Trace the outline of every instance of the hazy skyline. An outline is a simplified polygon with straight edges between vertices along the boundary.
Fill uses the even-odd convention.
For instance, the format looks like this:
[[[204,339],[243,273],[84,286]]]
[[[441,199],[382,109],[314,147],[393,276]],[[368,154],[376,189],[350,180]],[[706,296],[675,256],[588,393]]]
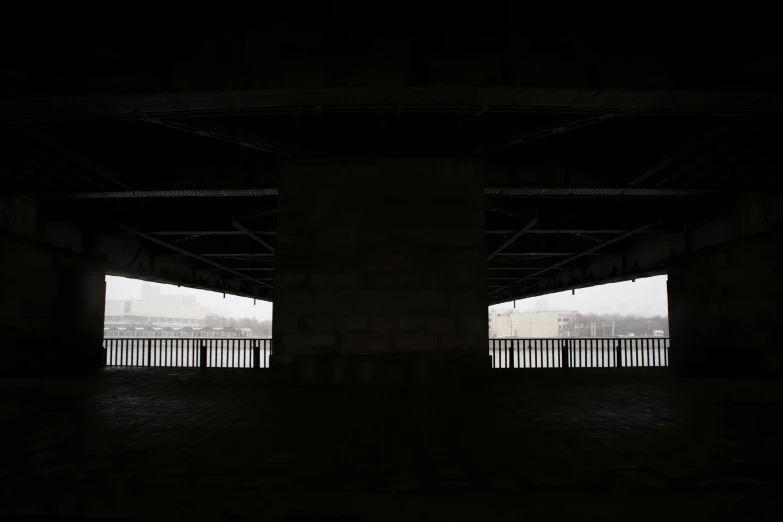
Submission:
[[[200,305],[207,306],[215,313],[225,317],[244,318],[255,318],[261,321],[272,318],[272,304],[268,302],[257,300],[255,306],[252,299],[226,294],[224,298],[222,293],[163,284],[115,276],[106,276],[106,300],[120,300],[141,299],[143,284],[147,283],[160,288],[162,294],[195,295]]]
[[[489,308],[516,308],[522,310],[573,310],[583,313],[606,314],[610,313],[639,315],[643,316],[668,315],[667,276],[657,276],[624,282],[609,284],[576,290],[575,295],[568,291],[516,301],[516,306],[511,302],[498,305]],[[214,292],[158,283],[148,283],[160,288],[162,294],[173,294],[196,295],[199,303],[212,309],[214,313],[228,317],[242,318],[246,317],[261,320],[272,319],[273,303],[257,300],[255,306],[252,299],[246,298]],[[140,299],[142,286],[145,281],[113,276],[106,276],[107,285],[106,300]]]
[[[638,279],[634,282],[630,281],[602,285],[576,290],[573,296],[571,290],[527,299],[517,300],[515,307],[513,302],[496,305],[490,308],[504,309],[515,308],[521,310],[572,310],[583,313],[635,315],[646,316],[668,316],[667,276],[663,275]]]

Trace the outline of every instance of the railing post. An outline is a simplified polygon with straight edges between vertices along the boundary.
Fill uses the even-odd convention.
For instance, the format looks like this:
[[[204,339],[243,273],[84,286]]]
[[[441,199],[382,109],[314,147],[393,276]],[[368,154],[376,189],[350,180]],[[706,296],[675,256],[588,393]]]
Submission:
[[[511,364],[511,343],[507,341],[506,342],[506,368],[514,368]]]
[[[569,355],[568,348],[568,341],[563,339],[561,347],[561,367],[566,369],[570,367]]]
[[[260,340],[253,340],[253,369],[260,369],[261,367]]]
[[[207,346],[206,341],[202,341],[200,348],[200,357],[199,355],[200,361],[200,368],[207,368]]]
[[[618,340],[615,349],[616,368],[617,367],[619,368],[623,366],[622,359],[622,342]]]
[[[146,364],[148,367],[151,366],[152,359],[151,348],[152,343],[152,339],[148,339],[147,342],[146,352],[147,364]]]

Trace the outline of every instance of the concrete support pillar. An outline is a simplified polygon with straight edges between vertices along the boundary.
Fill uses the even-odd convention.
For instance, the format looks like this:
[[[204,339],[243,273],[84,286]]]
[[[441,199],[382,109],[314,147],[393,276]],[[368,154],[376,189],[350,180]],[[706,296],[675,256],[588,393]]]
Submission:
[[[435,371],[452,372],[455,364],[478,368],[489,367],[487,319],[487,277],[484,238],[483,181],[479,168],[463,162],[421,162],[383,161],[324,167],[316,163],[295,163],[283,168],[279,185],[278,238],[274,292],[274,367],[293,365],[298,373],[312,379],[373,381],[384,379],[425,379]]]
[[[780,231],[770,231],[686,255],[670,264],[668,280],[669,315],[671,338],[670,361],[672,366],[688,373],[710,375],[783,376],[783,345],[780,341],[783,312],[783,235]]]
[[[104,363],[102,346],[105,291],[105,278],[102,269],[85,261],[82,256],[53,247],[47,247],[26,238],[3,235],[0,239],[0,328],[2,332],[0,373],[7,375],[49,372],[73,372],[94,370]]]

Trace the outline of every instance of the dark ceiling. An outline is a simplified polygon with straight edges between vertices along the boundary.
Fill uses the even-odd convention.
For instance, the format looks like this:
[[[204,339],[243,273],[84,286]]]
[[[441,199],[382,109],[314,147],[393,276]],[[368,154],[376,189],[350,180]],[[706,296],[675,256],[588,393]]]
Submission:
[[[588,192],[555,198],[530,192],[518,197],[487,189],[486,227],[491,279],[511,279],[523,268],[547,266],[653,220],[661,220],[654,230],[680,230],[677,209],[684,205],[719,205],[725,194],[744,188],[779,190],[781,166],[776,153],[783,107],[783,64],[770,23],[739,13],[647,13],[630,16],[588,7],[577,10],[527,8],[514,1],[493,7],[478,3],[425,7],[407,13],[367,4],[339,7],[327,2],[305,8],[284,4],[201,11],[163,2],[155,12],[136,8],[119,13],[114,5],[81,13],[71,6],[19,4],[9,9],[2,35],[0,125],[7,139],[0,155],[0,191],[4,195],[32,194],[49,208],[63,209],[106,229],[117,221],[232,268],[271,274],[274,261],[277,172],[288,159],[391,158],[453,157],[484,165],[486,188],[580,188]],[[148,197],[168,191],[228,190],[248,191],[237,197]],[[504,244],[535,217],[535,225],[513,244]],[[156,242],[157,252],[180,255]],[[623,247],[618,242],[600,251],[609,253]]]

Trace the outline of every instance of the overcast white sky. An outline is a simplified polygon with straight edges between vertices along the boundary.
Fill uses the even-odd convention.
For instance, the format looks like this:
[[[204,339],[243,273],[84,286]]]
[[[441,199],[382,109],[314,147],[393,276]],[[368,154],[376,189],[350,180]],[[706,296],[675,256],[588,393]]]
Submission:
[[[256,301],[255,307],[252,299],[226,294],[225,299],[222,293],[213,292],[157,283],[149,283],[150,285],[159,287],[162,294],[196,295],[199,304],[209,307],[216,313],[225,317],[246,318],[255,318],[261,321],[272,318],[272,304],[264,301]],[[144,281],[114,276],[106,276],[106,300],[119,300],[140,299]]]
[[[641,316],[668,315],[667,286],[667,275],[638,279],[634,282],[629,281],[585,288],[576,290],[574,295],[569,291],[516,301],[516,308],[523,311],[532,310],[574,310],[581,313],[640,315]],[[512,308],[514,303],[506,303],[489,308]]]
[[[577,290],[573,296],[570,291],[517,301],[516,308],[522,310],[573,310],[584,313],[613,313],[642,315],[640,316],[668,315],[666,276],[657,276],[625,282],[592,287]],[[247,317],[261,320],[272,319],[272,304],[262,301],[257,301],[254,307],[252,299],[244,298],[212,292],[156,283],[149,283],[161,288],[161,294],[179,294],[196,295],[200,304],[210,307],[214,312],[224,316],[240,318]],[[110,300],[140,299],[143,281],[113,276],[106,276],[107,286],[106,298]],[[505,303],[491,308],[512,308],[514,303]]]

